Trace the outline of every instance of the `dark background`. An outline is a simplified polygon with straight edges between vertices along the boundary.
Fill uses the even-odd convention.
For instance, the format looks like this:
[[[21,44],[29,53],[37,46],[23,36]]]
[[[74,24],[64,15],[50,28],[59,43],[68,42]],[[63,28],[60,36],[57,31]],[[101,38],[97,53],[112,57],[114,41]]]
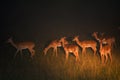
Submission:
[[[1,7],[2,7],[1,11],[2,21],[2,25],[0,31],[0,36],[1,41],[3,41],[7,40],[8,37],[13,37],[13,40],[16,41],[29,41],[27,40],[34,41],[38,46],[42,47],[50,40],[52,40],[63,37],[63,36],[72,37],[76,35],[80,35],[82,39],[83,38],[86,38],[90,36],[94,31],[103,32],[114,35],[118,35],[119,33],[118,27],[120,27],[120,8],[119,1],[115,0],[111,1],[104,0],[94,1],[87,0],[89,1],[83,0],[51,0],[49,1],[45,0],[41,1],[23,0],[16,0],[8,1],[10,0],[2,2],[1,3]]]
[[[23,80],[27,76],[28,80],[32,80],[30,76],[34,75],[35,74],[39,80],[39,74],[40,76],[44,74],[46,74],[42,70],[43,69],[47,67],[48,66],[43,65],[41,69],[36,63],[38,60],[33,60],[33,63],[29,62],[29,58],[27,58],[23,56],[23,59],[21,58],[19,53],[16,59],[13,59],[14,54],[17,50],[9,44],[5,43],[9,37],[12,37],[15,42],[24,41],[31,41],[35,42],[36,46],[36,55],[34,56],[38,55],[48,42],[55,39],[58,39],[64,36],[70,37],[74,37],[76,35],[80,35],[80,39],[89,39],[91,38],[91,34],[95,31],[100,32],[104,32],[107,34],[105,35],[114,36],[116,39],[116,43],[119,44],[118,46],[120,47],[120,5],[119,0],[112,0],[114,1],[108,0],[97,0],[93,1],[89,0],[88,1],[84,0],[48,0],[50,1],[45,0],[41,1],[41,0],[37,1],[33,0],[34,1],[28,0],[3,0],[5,1],[1,1],[1,16],[0,37],[0,79],[3,80],[14,80]],[[23,53],[28,53],[26,49]],[[21,75],[23,75],[22,77],[21,79]],[[44,56],[40,57],[41,58]],[[38,58],[39,59],[39,55]]]

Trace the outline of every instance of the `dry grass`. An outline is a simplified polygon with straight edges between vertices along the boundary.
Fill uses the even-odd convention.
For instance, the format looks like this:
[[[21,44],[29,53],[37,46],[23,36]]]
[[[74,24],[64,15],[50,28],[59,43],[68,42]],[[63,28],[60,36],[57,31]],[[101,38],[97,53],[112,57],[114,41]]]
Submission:
[[[95,57],[93,54],[91,50],[87,50],[87,54],[83,56],[81,55],[81,51],[79,54],[80,58],[80,62],[75,62],[75,57],[71,54],[70,54],[67,62],[65,62],[65,55],[63,50],[59,49],[58,52],[58,56],[52,55],[52,49],[50,49],[45,57],[42,52],[43,51],[37,51],[37,53],[33,60],[27,57],[19,58],[20,56],[18,55],[16,59],[12,60],[7,66],[8,66],[6,70],[1,78],[1,80],[5,79],[12,80],[120,80],[120,61],[119,51],[114,51],[113,54],[113,63],[110,64],[109,60],[108,63],[104,65],[101,64],[100,58],[98,54]]]
[[[110,64],[109,60],[108,63],[103,65],[104,64],[101,64],[100,58],[98,54],[95,56],[93,56],[92,52],[89,50],[87,50],[87,54],[83,56],[80,53],[80,62],[75,62],[75,58],[72,54],[68,56],[70,57],[69,58],[67,62],[65,62],[65,56],[64,52],[59,50],[59,54],[58,55],[60,56],[55,57],[57,56],[52,56],[52,51],[49,51],[47,55],[46,56],[42,56],[41,54],[41,56],[36,58],[36,61],[40,68],[41,69],[44,71],[43,76],[43,80],[45,79],[50,80],[48,79],[55,80],[81,80],[79,79],[84,80],[92,80],[90,79],[95,80],[120,80],[120,65],[119,60],[120,60],[118,56],[116,57],[117,52],[115,53],[114,51],[113,59],[113,63]]]

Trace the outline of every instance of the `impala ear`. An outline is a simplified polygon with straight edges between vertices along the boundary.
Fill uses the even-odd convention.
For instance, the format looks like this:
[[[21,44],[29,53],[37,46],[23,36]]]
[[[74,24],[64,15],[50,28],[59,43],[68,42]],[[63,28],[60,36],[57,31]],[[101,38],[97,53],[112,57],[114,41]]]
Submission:
[[[66,37],[62,37],[65,39],[66,39]]]

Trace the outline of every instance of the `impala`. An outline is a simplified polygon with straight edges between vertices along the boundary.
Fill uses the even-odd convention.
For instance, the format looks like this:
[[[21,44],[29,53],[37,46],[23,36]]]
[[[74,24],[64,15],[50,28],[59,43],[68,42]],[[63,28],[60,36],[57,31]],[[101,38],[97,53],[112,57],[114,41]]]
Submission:
[[[86,52],[86,48],[91,48],[93,51],[95,56],[97,49],[96,50],[97,43],[95,41],[91,40],[81,41],[79,40],[79,36],[75,36],[73,40],[74,41],[82,48],[82,54],[85,54]]]
[[[108,55],[110,57],[111,63],[112,61],[111,48],[111,46],[109,45],[104,45],[103,47],[103,43],[105,40],[105,38],[102,38],[102,39],[98,37],[98,33],[96,32],[94,32],[93,35],[95,38],[95,39],[99,41],[100,47],[100,54],[102,61],[102,63],[104,63],[104,59],[106,63],[108,59]]]
[[[59,40],[55,40],[51,42],[44,50],[44,54],[46,55],[47,51],[51,48],[53,48],[53,50],[57,57],[57,47],[61,47],[61,42],[60,44]]]
[[[67,39],[66,41],[66,37],[62,37],[60,40],[61,43],[64,49],[66,56],[66,62],[68,59],[69,53],[73,53],[76,58],[76,61],[79,61],[79,53],[78,55],[79,51],[79,47],[76,45],[72,44],[68,44]]]
[[[111,46],[111,48],[112,48],[115,42],[115,38],[113,37],[105,36],[104,33],[102,33],[99,35],[99,39],[101,39],[103,44],[106,44]],[[95,36],[93,37],[97,36],[98,37],[97,33],[98,35],[98,32],[94,32],[92,36]]]
[[[25,42],[13,43],[15,42],[11,39],[13,38],[9,38],[7,42],[11,44],[11,45],[17,49],[16,54],[15,52],[14,59],[19,51],[20,51],[20,52],[22,56],[22,50],[27,49],[29,50],[31,54],[31,57],[32,59],[35,54],[35,50],[34,49],[35,45],[34,42]]]
[[[102,34],[102,38],[104,38],[102,42],[104,43],[102,44],[106,44],[112,47],[110,48],[113,48],[113,46],[115,43],[115,38],[113,37],[106,37],[103,35]]]

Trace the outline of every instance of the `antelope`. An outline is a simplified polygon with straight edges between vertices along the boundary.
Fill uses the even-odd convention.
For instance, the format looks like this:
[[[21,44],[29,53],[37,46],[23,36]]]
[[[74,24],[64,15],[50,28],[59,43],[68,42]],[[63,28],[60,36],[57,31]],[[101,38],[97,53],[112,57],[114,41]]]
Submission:
[[[107,45],[111,46],[111,47],[113,50],[113,46],[115,42],[115,38],[113,37],[104,37],[104,32],[102,35],[102,38],[105,38],[102,40],[103,44],[107,44]]]
[[[95,56],[97,50],[96,45],[97,47],[97,43],[95,41],[91,40],[81,41],[79,40],[79,36],[75,36],[73,40],[74,41],[82,48],[82,54],[85,54],[86,53],[85,49],[87,48],[91,48],[93,51]]]
[[[45,48],[43,52],[44,52],[44,55],[46,55],[47,51],[51,48],[53,48],[53,50],[57,57],[57,47],[61,47],[61,42],[60,44],[59,40],[55,40],[53,41]]]
[[[78,56],[79,51],[79,47],[76,45],[72,44],[68,44],[67,39],[66,41],[66,37],[62,37],[60,40],[61,43],[64,49],[66,56],[66,62],[68,59],[69,53],[73,53],[76,58],[76,61],[79,61],[79,54]]]
[[[100,46],[100,50],[98,51],[100,51],[100,55],[101,57],[102,63],[106,63],[108,60],[108,54],[110,58],[111,63],[112,61],[111,48],[111,46],[109,45],[104,45],[103,47],[103,41],[105,41],[105,38],[100,39],[102,38],[98,38],[98,33],[96,32],[94,32],[93,35],[95,38],[95,39],[99,41]]]
[[[11,45],[17,49],[16,54],[15,52],[14,59],[19,51],[20,51],[20,52],[22,56],[22,50],[27,49],[29,50],[31,54],[31,57],[32,59],[35,54],[35,50],[34,49],[35,45],[34,42],[24,42],[14,43],[13,39],[11,38],[9,38],[7,42],[11,44]]]

